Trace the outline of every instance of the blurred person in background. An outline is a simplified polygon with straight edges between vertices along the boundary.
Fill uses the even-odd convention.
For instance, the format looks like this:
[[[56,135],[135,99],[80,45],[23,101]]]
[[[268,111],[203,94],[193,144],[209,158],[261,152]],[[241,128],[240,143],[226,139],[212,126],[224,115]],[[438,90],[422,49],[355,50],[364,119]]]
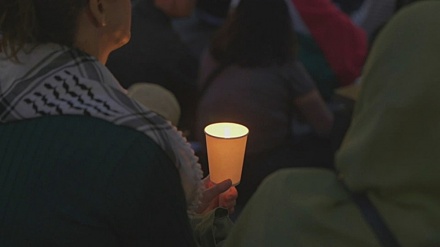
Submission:
[[[300,118],[313,127],[314,133],[325,136],[330,134],[333,123],[333,116],[316,88],[313,80],[296,57],[297,51],[297,41],[291,25],[290,15],[284,0],[242,0],[218,31],[202,58],[199,83],[201,97],[197,110],[194,135],[200,143],[205,144],[204,127],[214,122],[236,122],[247,126],[250,132],[248,138],[245,161],[240,189],[239,205],[243,205],[256,188],[261,180],[270,173],[282,167],[303,166],[309,165],[300,150],[301,146],[294,137],[295,130],[292,126],[293,118]],[[322,162],[331,167],[331,159]],[[310,153],[316,151],[320,145],[316,145]]]
[[[333,98],[336,88],[353,84],[360,75],[366,57],[368,52],[368,39],[365,31],[354,23],[348,14],[344,12],[333,2],[329,0],[288,0],[289,9],[291,13],[294,29],[298,36],[299,44],[299,59],[304,65],[309,73],[315,81],[322,96],[329,103]]]
[[[182,40],[177,31],[173,28],[172,21],[173,18],[183,18],[191,15],[196,4],[196,0],[132,0],[133,6],[131,37],[130,42],[123,47],[113,52],[110,56],[106,65],[118,80],[124,88],[128,88],[132,85],[139,82],[154,83],[160,85],[173,93],[176,97],[181,108],[181,116],[178,126],[189,139],[190,130],[194,121],[194,110],[196,106],[197,98],[197,89],[196,85],[198,65],[198,58],[192,54],[188,47]]]

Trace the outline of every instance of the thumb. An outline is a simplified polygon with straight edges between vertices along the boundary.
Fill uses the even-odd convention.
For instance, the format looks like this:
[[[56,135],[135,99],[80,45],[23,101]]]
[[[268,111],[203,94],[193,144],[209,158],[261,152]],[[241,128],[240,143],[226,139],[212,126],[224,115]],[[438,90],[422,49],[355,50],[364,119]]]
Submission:
[[[232,181],[229,179],[228,179],[214,185],[208,189],[207,189],[205,193],[205,197],[207,200],[211,200],[220,194],[228,190],[232,185]]]
[[[232,182],[231,179],[226,179],[228,180],[225,180],[217,184],[212,187],[214,191],[218,194],[222,193],[226,191],[232,186]]]

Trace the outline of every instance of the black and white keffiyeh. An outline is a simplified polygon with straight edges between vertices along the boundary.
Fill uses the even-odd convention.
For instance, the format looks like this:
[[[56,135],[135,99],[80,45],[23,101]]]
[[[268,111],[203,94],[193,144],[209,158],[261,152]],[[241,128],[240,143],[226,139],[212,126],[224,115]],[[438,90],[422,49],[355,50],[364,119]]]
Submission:
[[[168,121],[132,100],[126,95],[124,90],[106,67],[94,58],[78,50],[53,44],[36,46],[31,52],[21,52],[18,57],[19,63],[13,62],[0,55],[0,122],[4,123],[50,115],[84,115],[99,118],[119,125],[133,128],[144,133],[156,142],[168,155],[175,164],[180,174],[190,213],[198,205],[202,188],[202,173],[198,159],[195,155],[190,145],[178,130]]]

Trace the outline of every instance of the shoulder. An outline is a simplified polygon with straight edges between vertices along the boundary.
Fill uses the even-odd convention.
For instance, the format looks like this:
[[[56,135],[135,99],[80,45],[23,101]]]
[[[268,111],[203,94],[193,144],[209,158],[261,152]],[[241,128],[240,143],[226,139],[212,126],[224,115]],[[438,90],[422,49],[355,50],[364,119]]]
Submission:
[[[293,94],[297,96],[307,93],[311,91],[316,88],[315,82],[309,73],[301,62],[297,60],[294,60],[288,63],[287,63],[280,67],[280,72],[284,80],[288,82],[289,87],[293,90]]]
[[[336,173],[327,169],[320,169],[310,168],[304,169],[299,168],[295,169],[282,169],[272,174],[266,178],[261,186],[260,190],[264,193],[265,189],[270,191],[273,188],[279,191],[289,190],[291,196],[301,196],[300,194],[304,193],[305,194],[310,192],[327,194],[329,193],[333,194],[340,190],[340,183],[337,178]]]
[[[280,66],[278,68],[286,74],[291,75],[300,73],[303,74],[308,74],[308,73],[304,66],[302,62],[296,59],[294,60],[293,60]]]
[[[348,194],[341,185],[335,173],[329,170],[308,168],[309,169],[286,169],[278,171],[266,178],[243,210],[225,246],[261,246],[270,245],[277,241],[277,246],[354,246],[361,238],[367,246],[371,246],[372,241],[367,238],[372,236],[364,233],[369,230],[355,205],[351,201]],[[342,237],[345,233],[349,238]]]

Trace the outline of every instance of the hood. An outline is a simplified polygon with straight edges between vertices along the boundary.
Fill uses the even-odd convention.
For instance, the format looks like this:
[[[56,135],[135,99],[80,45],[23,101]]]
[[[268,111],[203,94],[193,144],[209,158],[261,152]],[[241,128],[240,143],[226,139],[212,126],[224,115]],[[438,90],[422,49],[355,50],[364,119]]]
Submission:
[[[440,163],[440,28],[440,1],[422,1],[400,10],[380,33],[373,46],[364,69],[360,97],[356,105],[351,126],[336,157],[336,165],[349,188],[355,191],[368,191],[387,196],[403,194],[436,195],[440,189]]]

